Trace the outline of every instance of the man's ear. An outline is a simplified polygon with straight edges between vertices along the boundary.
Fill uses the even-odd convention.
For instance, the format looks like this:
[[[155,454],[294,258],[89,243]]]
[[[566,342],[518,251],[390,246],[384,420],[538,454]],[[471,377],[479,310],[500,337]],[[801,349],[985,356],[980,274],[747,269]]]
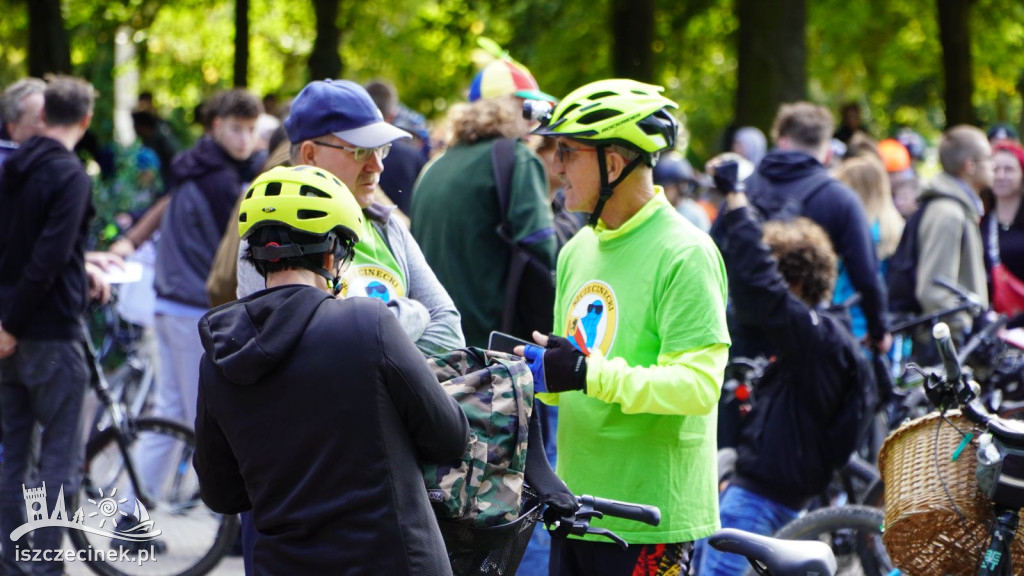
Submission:
[[[80,120],[79,125],[82,130],[87,130],[91,124],[93,117],[93,112],[91,111]]]
[[[972,158],[968,158],[964,163],[961,170],[961,176],[970,176],[974,175],[977,170],[977,166],[978,164],[976,160]]]
[[[315,160],[316,154],[316,146],[311,140],[306,140],[301,143],[298,153],[298,164],[316,166]]]
[[[618,179],[628,162],[624,156],[610,148],[606,148],[603,152],[605,154],[608,177],[608,182],[614,182]],[[598,149],[598,154],[602,153],[601,149]]]

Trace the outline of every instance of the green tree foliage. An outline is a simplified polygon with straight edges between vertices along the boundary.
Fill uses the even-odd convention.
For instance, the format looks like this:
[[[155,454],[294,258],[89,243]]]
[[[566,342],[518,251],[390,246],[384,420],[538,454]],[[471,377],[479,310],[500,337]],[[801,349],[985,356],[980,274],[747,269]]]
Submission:
[[[651,75],[677,103],[688,127],[691,157],[699,161],[722,149],[721,134],[735,119],[739,34],[735,0],[695,0],[630,4],[613,0],[509,0],[499,3],[476,0],[390,0],[386,2],[338,1],[339,54],[344,77],[363,82],[379,77],[395,82],[405,104],[431,118],[441,118],[451,103],[461,100],[475,72],[488,58],[475,44],[479,35],[491,37],[532,70],[543,90],[560,97],[586,82],[614,75],[612,18],[615,6],[653,9],[653,38],[639,42],[652,54]],[[907,125],[932,138],[945,126],[942,60],[936,0],[807,0],[807,96],[837,112],[842,102],[860,102],[874,136],[884,137]],[[119,28],[136,48],[141,90],[153,91],[158,108],[180,125],[189,123],[195,105],[214,91],[230,87],[233,79],[234,0],[61,0],[70,40],[72,70],[92,80],[104,98],[112,93],[112,78],[126,71],[114,67],[114,46]],[[972,0],[971,36],[975,114],[982,123],[1021,120],[1024,60],[1024,3],[1017,0]],[[310,79],[307,64],[315,39],[314,0],[249,0],[250,50],[247,85],[256,94],[294,95]],[[5,85],[27,73],[27,0],[0,0],[0,84]],[[109,114],[97,110],[98,127],[109,136]]]

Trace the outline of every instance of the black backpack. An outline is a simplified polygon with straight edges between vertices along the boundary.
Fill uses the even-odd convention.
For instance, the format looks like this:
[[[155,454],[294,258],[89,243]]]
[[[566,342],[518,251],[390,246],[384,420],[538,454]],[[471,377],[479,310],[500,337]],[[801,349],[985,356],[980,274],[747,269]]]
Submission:
[[[759,221],[763,222],[768,220],[787,221],[803,215],[804,205],[808,199],[835,180],[825,171],[809,176],[798,190],[794,190],[788,194],[772,194],[768,192],[777,185],[757,173],[750,178],[747,184],[749,200]]]
[[[917,314],[923,313],[916,296],[916,277],[920,252],[919,243],[919,233],[920,223],[927,205],[933,200],[946,198],[961,203],[956,197],[947,195],[935,195],[924,199],[918,208],[907,220],[896,250],[890,259],[886,275],[886,280],[888,291],[889,308],[891,312]]]
[[[849,339],[849,347],[855,355],[855,365],[851,367],[852,384],[843,397],[838,411],[829,421],[824,436],[828,449],[825,455],[827,464],[833,469],[838,469],[845,465],[852,454],[861,447],[867,438],[881,401],[879,390],[872,361],[862,354],[853,336],[847,332],[845,337]],[[773,361],[763,371],[761,379],[772,381],[778,379],[779,365]],[[821,321],[826,321],[825,317],[839,325],[846,323],[828,311],[814,311],[821,317]],[[757,396],[757,384],[755,384],[754,404],[767,401]],[[770,410],[767,406],[760,410]]]
[[[501,327],[501,331],[532,342],[532,330],[547,334],[552,330],[555,293],[555,271],[526,250],[531,240],[516,242],[512,236],[508,215],[509,196],[515,164],[514,152],[516,139],[503,139],[495,140],[491,155],[501,220],[496,232],[509,248],[510,252],[509,268],[506,272],[506,299]],[[541,241],[549,236],[541,236],[532,241]]]
[[[863,354],[858,354],[853,383],[842,402],[839,410],[831,421],[826,436],[830,448],[828,456],[834,468],[838,469],[845,465],[853,452],[859,449],[867,438],[881,401],[879,385],[876,379],[877,370]]]

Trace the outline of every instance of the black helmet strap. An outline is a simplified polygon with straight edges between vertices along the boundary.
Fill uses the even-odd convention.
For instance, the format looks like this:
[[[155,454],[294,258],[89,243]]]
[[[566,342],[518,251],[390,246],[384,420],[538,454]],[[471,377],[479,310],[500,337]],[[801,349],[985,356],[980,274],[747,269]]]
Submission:
[[[303,244],[287,244],[282,246],[275,242],[270,242],[263,246],[251,246],[250,248],[254,263],[262,275],[266,276],[265,262],[276,262],[283,258],[295,258],[310,254],[319,254],[333,252],[340,263],[352,258],[353,252],[350,242],[344,242],[333,233],[329,233],[325,239],[319,242]],[[321,276],[327,280],[329,288],[335,296],[340,292],[342,285],[341,276],[320,266],[308,265],[305,261],[299,260],[298,265]]]
[[[643,154],[639,155],[628,163],[624,168],[622,172],[614,182],[609,182],[608,175],[606,157],[605,153],[609,145],[596,145],[601,184],[599,198],[588,222],[588,226],[595,227],[606,203],[612,196],[615,188],[643,161]]]

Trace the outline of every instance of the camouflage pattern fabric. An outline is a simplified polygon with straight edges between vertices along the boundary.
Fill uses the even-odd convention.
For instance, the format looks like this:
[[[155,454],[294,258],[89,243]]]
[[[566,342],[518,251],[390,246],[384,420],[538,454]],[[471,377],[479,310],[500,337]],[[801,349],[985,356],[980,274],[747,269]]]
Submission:
[[[466,414],[470,428],[470,438],[465,454],[456,465],[424,465],[423,470],[429,496],[438,518],[461,521],[480,527],[498,526],[514,521],[519,516],[526,461],[529,421],[532,412],[534,395],[532,374],[523,359],[509,354],[472,348],[465,348],[426,358],[444,389],[460,404]]]

